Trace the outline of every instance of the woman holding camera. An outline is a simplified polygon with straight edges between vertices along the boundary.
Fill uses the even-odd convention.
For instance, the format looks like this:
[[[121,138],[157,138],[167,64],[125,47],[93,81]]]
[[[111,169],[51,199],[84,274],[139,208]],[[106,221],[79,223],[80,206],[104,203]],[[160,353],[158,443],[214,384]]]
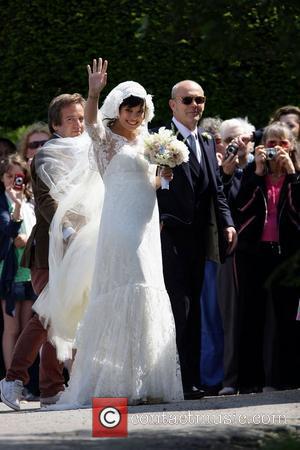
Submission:
[[[236,201],[236,215],[239,232],[239,241],[235,256],[241,312],[240,380],[239,385],[250,391],[259,390],[263,385],[265,391],[281,388],[298,387],[300,378],[300,360],[296,345],[299,341],[300,331],[300,323],[295,321],[299,296],[299,288],[283,284],[281,266],[300,248],[300,173],[296,171],[294,159],[295,139],[290,129],[284,124],[277,122],[265,128],[261,145],[255,148],[255,161],[247,166],[243,174],[241,185]]]
[[[32,315],[32,306],[35,296],[31,285],[30,270],[20,267],[20,263],[27,240],[35,221],[34,208],[31,197],[27,189],[30,177],[27,165],[18,155],[11,155],[1,162],[0,171],[0,293],[4,323],[4,330],[2,338],[4,361],[6,368],[10,366],[13,350],[19,335]]]

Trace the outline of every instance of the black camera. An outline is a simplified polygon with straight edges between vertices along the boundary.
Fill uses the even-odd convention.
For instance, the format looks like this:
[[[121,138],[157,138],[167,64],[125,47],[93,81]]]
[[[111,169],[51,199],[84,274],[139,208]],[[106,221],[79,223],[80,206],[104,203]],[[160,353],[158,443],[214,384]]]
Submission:
[[[276,148],[274,148],[270,147],[272,148],[267,148],[265,149],[266,153],[266,159],[268,160],[272,160],[276,157],[277,153],[277,152]]]
[[[239,147],[238,144],[234,143],[232,143],[228,145],[226,149],[226,158],[227,158],[231,155],[236,155],[238,152]]]

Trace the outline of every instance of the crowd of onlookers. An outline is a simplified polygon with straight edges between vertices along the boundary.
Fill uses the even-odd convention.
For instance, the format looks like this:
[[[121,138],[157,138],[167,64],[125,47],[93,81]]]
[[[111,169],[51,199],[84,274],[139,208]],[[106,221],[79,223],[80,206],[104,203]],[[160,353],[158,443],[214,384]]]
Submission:
[[[297,346],[300,336],[300,323],[296,319],[300,295],[299,288],[299,267],[296,262],[300,251],[300,223],[299,218],[300,184],[300,108],[293,106],[285,106],[276,111],[265,128],[257,130],[247,119],[235,118],[222,121],[218,118],[205,118],[201,125],[215,137],[218,160],[225,192],[238,232],[238,243],[234,253],[228,256],[224,264],[219,265],[213,261],[207,261],[206,276],[201,300],[202,322],[202,379],[210,390],[221,394],[234,394],[238,392],[255,392],[300,387],[300,359],[297,353]]]
[[[1,280],[0,287],[1,309],[1,321],[0,330],[2,343],[0,353],[0,372],[3,377],[6,369],[10,366],[15,345],[19,336],[32,315],[32,306],[36,297],[31,284],[30,269],[22,267],[21,262],[27,240],[35,223],[34,200],[31,187],[30,164],[36,152],[51,137],[47,123],[37,122],[28,127],[21,137],[17,146],[10,140],[6,138],[0,139],[0,254],[0,268]],[[35,399],[39,393],[38,384],[38,369],[39,359],[38,357],[30,370],[31,377],[28,388],[24,389],[24,399]]]
[[[300,321],[296,320],[300,295],[297,267],[300,241],[300,108],[293,106],[278,108],[264,129],[257,130],[246,118],[232,118],[223,121],[219,118],[204,118],[200,125],[215,139],[217,160],[225,193],[238,234],[238,243],[234,252],[229,255],[223,265],[212,258],[206,261],[204,281],[200,302],[201,322],[200,378],[202,387],[207,394],[218,395],[287,389],[300,387],[300,358],[297,345],[300,341]],[[35,153],[52,137],[48,127],[45,123],[36,123],[29,127],[16,145],[8,139],[0,137],[0,288],[1,310],[0,332],[2,341],[0,353],[0,373],[2,379],[10,365],[16,341],[32,315],[32,305],[36,297],[31,285],[30,271],[21,265],[24,248],[35,222],[33,197],[30,179],[30,166]],[[29,400],[38,395],[38,357],[31,369],[31,380],[23,397]]]

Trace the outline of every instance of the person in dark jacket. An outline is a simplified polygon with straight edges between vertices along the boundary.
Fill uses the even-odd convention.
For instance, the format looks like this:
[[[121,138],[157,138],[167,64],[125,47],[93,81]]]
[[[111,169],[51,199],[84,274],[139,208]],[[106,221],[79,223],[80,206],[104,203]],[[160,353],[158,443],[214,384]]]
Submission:
[[[174,177],[168,190],[158,189],[157,195],[162,227],[161,235],[164,276],[166,287],[170,298],[176,325],[177,343],[181,366],[184,393],[186,399],[198,398],[204,394],[197,389],[200,383],[200,298],[206,257],[213,253],[218,260],[224,260],[226,252],[234,248],[236,241],[236,232],[223,190],[216,158],[215,143],[211,135],[197,125],[204,110],[206,100],[202,87],[194,81],[186,80],[178,83],[172,89],[169,105],[173,113],[173,117],[167,128],[172,129],[179,139],[184,140],[189,147],[190,155],[188,162],[174,168]]]
[[[34,206],[30,192],[27,188],[30,178],[26,163],[17,155],[10,155],[0,165],[0,239],[1,243],[0,256],[0,294],[4,323],[4,329],[2,343],[5,366],[9,367],[16,342],[22,330],[32,315],[32,304],[36,297],[32,288],[29,269],[21,268],[20,263],[28,237],[35,222]],[[20,186],[15,184],[19,180]]]
[[[239,317],[239,310],[240,304],[237,289],[236,271],[234,265],[234,253],[226,257],[225,264],[219,265],[218,278],[218,298],[222,317],[224,337],[224,356],[223,360],[224,376],[221,389],[218,395],[232,395],[237,393],[238,387],[238,368],[239,328],[240,324]],[[224,192],[227,198],[233,219],[235,220],[236,209],[235,202],[240,186],[244,170],[249,163],[254,159],[252,142],[244,143],[242,140],[237,143],[236,138],[241,135],[246,134],[252,134],[255,129],[253,125],[249,123],[247,119],[239,118],[232,118],[222,122],[220,132],[225,149],[224,156],[220,170],[222,179],[224,186]]]
[[[299,296],[299,289],[293,286],[286,286],[281,283],[280,268],[300,247],[300,174],[296,171],[294,162],[295,140],[291,130],[283,124],[275,122],[264,129],[262,144],[255,149],[255,161],[245,169],[236,201],[236,215],[239,239],[235,255],[235,264],[237,272],[239,294],[241,305],[240,370],[239,384],[244,388],[263,387],[265,391],[274,389],[299,386],[300,374],[300,365],[298,347],[300,332],[300,323],[295,321]]]

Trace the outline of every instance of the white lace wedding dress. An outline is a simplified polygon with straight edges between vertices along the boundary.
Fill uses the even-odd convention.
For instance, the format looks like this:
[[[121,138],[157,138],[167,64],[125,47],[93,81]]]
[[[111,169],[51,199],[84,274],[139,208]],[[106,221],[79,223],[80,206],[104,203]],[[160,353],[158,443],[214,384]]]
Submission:
[[[87,128],[93,142],[94,156],[104,181],[105,191],[96,254],[96,260],[90,299],[76,339],[77,352],[71,374],[69,386],[53,409],[58,409],[91,407],[92,397],[128,397],[129,404],[135,404],[141,401],[178,401],[183,399],[180,369],[178,362],[175,337],[175,327],[169,299],[164,285],[162,265],[158,210],[154,185],[156,166],[150,165],[143,157],[143,133],[132,143],[115,134],[98,119],[98,124]]]

